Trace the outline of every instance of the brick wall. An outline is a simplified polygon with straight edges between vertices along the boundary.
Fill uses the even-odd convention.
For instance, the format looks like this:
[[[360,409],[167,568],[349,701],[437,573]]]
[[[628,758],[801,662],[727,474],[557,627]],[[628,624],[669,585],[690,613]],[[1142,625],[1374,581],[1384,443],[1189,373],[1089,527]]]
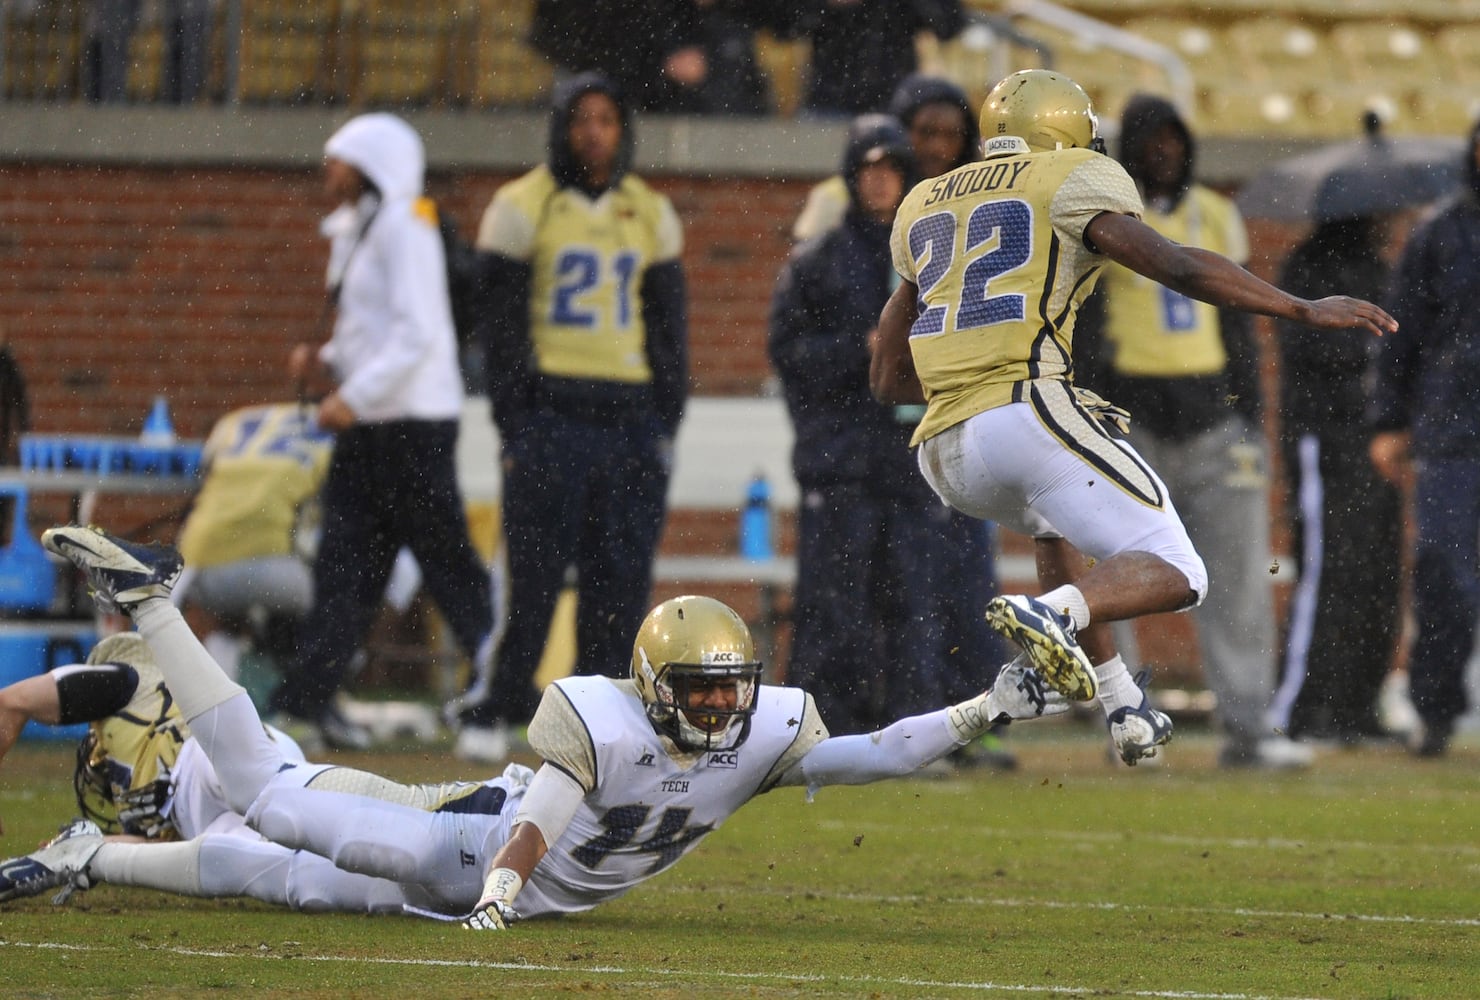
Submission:
[[[154,393],[167,392],[181,434],[201,435],[221,411],[292,392],[283,375],[287,351],[297,340],[321,337],[323,244],[316,234],[317,219],[327,210],[314,172],[228,169],[161,169],[5,165],[0,171],[0,322],[29,380],[37,430],[125,433],[136,431]],[[775,275],[788,250],[787,231],[809,185],[802,181],[663,179],[659,181],[685,220],[692,303],[694,392],[719,395],[754,394],[768,377],[764,348],[766,309]],[[504,178],[495,174],[436,178],[432,184],[466,233],[474,232],[483,205]]]
[[[136,434],[155,393],[167,394],[180,435],[201,437],[219,414],[238,406],[291,396],[284,363],[293,342],[323,337],[323,244],[315,230],[326,208],[316,170],[27,165],[7,164],[0,170],[0,323],[28,380],[36,431]],[[765,356],[766,316],[773,280],[789,249],[789,228],[811,180],[660,177],[653,182],[672,198],[686,226],[685,258],[691,289],[693,391],[710,395],[753,395],[771,376]],[[430,188],[467,233],[475,232],[481,209],[507,174],[471,173],[433,177]],[[732,551],[733,517],[679,512],[665,535],[664,550],[713,554]],[[1147,657],[1187,670],[1197,660],[1184,616],[1144,627]],[[107,517],[121,531],[168,523],[180,502],[108,499]],[[1287,230],[1254,228],[1256,270],[1265,273],[1289,245]],[[39,522],[70,516],[54,498],[33,504]],[[753,593],[724,593],[744,611],[754,611]]]

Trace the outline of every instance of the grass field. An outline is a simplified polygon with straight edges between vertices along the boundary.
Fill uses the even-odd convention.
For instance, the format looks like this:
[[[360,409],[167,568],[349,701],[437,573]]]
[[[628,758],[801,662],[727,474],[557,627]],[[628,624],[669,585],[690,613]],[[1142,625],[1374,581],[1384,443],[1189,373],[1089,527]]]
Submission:
[[[506,934],[481,934],[411,918],[297,915],[242,901],[188,900],[104,885],[55,908],[44,897],[0,907],[0,997],[276,995],[298,997],[533,997],[604,994],[674,997],[879,997],[1480,998],[1480,749],[1471,737],[1441,761],[1418,761],[1395,749],[1331,750],[1308,773],[1279,775],[1215,770],[1212,737],[1184,730],[1162,766],[1128,769],[1107,763],[1099,730],[1058,720],[1013,731],[1021,769],[823,790],[810,805],[796,788],[773,793],[747,807],[688,859],[620,901],[578,918],[520,924]],[[1,848],[8,855],[28,851],[72,813],[69,749],[37,744],[18,747],[0,769]],[[437,747],[343,759],[408,779],[481,776]]]

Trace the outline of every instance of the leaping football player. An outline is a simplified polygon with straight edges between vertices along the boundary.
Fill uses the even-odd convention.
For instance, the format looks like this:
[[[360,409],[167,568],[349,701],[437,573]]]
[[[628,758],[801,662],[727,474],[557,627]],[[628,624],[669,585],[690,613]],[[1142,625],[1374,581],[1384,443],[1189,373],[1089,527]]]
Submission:
[[[1172,720],[1154,708],[1115,650],[1107,623],[1196,606],[1208,591],[1207,574],[1160,479],[1131,446],[1110,431],[1129,414],[1074,386],[1072,349],[1075,315],[1107,258],[1196,300],[1327,329],[1365,329],[1379,336],[1397,328],[1393,317],[1369,302],[1340,295],[1312,301],[1289,295],[1216,253],[1170,242],[1140,220],[1142,201],[1130,176],[1103,149],[1090,99],[1072,79],[1048,70],[1026,70],[1006,77],[988,92],[979,117],[985,157],[915,186],[896,214],[892,238],[894,264],[903,281],[883,310],[869,378],[880,402],[928,404],[913,439],[922,473],[945,503],[968,515],[997,522],[1034,537],[1041,594],[994,597],[986,611],[993,627],[1020,645],[1047,682],[1078,700],[1099,698],[1120,757],[1129,765],[1155,754],[1172,736]]]

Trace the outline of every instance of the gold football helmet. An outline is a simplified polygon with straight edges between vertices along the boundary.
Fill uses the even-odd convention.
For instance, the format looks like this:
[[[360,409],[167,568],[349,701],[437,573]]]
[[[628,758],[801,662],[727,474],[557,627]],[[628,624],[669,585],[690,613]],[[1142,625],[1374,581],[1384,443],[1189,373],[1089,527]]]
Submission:
[[[122,833],[169,840],[177,839],[177,831],[167,813],[172,786],[171,772],[189,731],[166,688],[149,646],[138,633],[130,632],[107,637],[94,648],[87,661],[90,665],[117,664],[132,667],[138,679],[127,705],[91,723],[78,748],[73,785],[79,810],[107,833]]]
[[[1098,148],[1098,122],[1087,93],[1069,77],[1049,70],[1031,69],[1011,74],[995,85],[987,95],[980,113],[980,130],[984,141],[1000,136],[1016,136],[1024,140],[1032,150],[1041,152],[1065,148]]]
[[[665,601],[650,612],[638,629],[630,672],[654,728],[686,752],[738,748],[748,737],[762,665],[756,660],[751,632],[738,614],[722,602],[703,596],[682,596]]]

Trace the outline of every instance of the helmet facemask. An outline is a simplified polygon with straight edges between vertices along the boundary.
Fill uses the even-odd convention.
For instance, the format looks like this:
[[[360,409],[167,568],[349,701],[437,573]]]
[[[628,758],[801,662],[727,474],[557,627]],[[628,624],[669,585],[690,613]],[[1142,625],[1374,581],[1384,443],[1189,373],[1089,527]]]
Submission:
[[[84,817],[93,820],[106,833],[119,833],[120,829],[115,801],[113,784],[109,772],[110,767],[115,766],[105,755],[97,752],[98,732],[91,727],[78,744],[74,774],[74,790],[79,810]]]
[[[699,752],[738,748],[748,738],[762,666],[731,651],[717,651],[704,657],[709,662],[652,664],[645,651],[640,650],[639,668],[655,697],[646,702],[646,713],[657,731],[672,740],[682,751]],[[730,688],[734,690],[733,704],[728,706],[722,693],[716,698],[713,690]]]

